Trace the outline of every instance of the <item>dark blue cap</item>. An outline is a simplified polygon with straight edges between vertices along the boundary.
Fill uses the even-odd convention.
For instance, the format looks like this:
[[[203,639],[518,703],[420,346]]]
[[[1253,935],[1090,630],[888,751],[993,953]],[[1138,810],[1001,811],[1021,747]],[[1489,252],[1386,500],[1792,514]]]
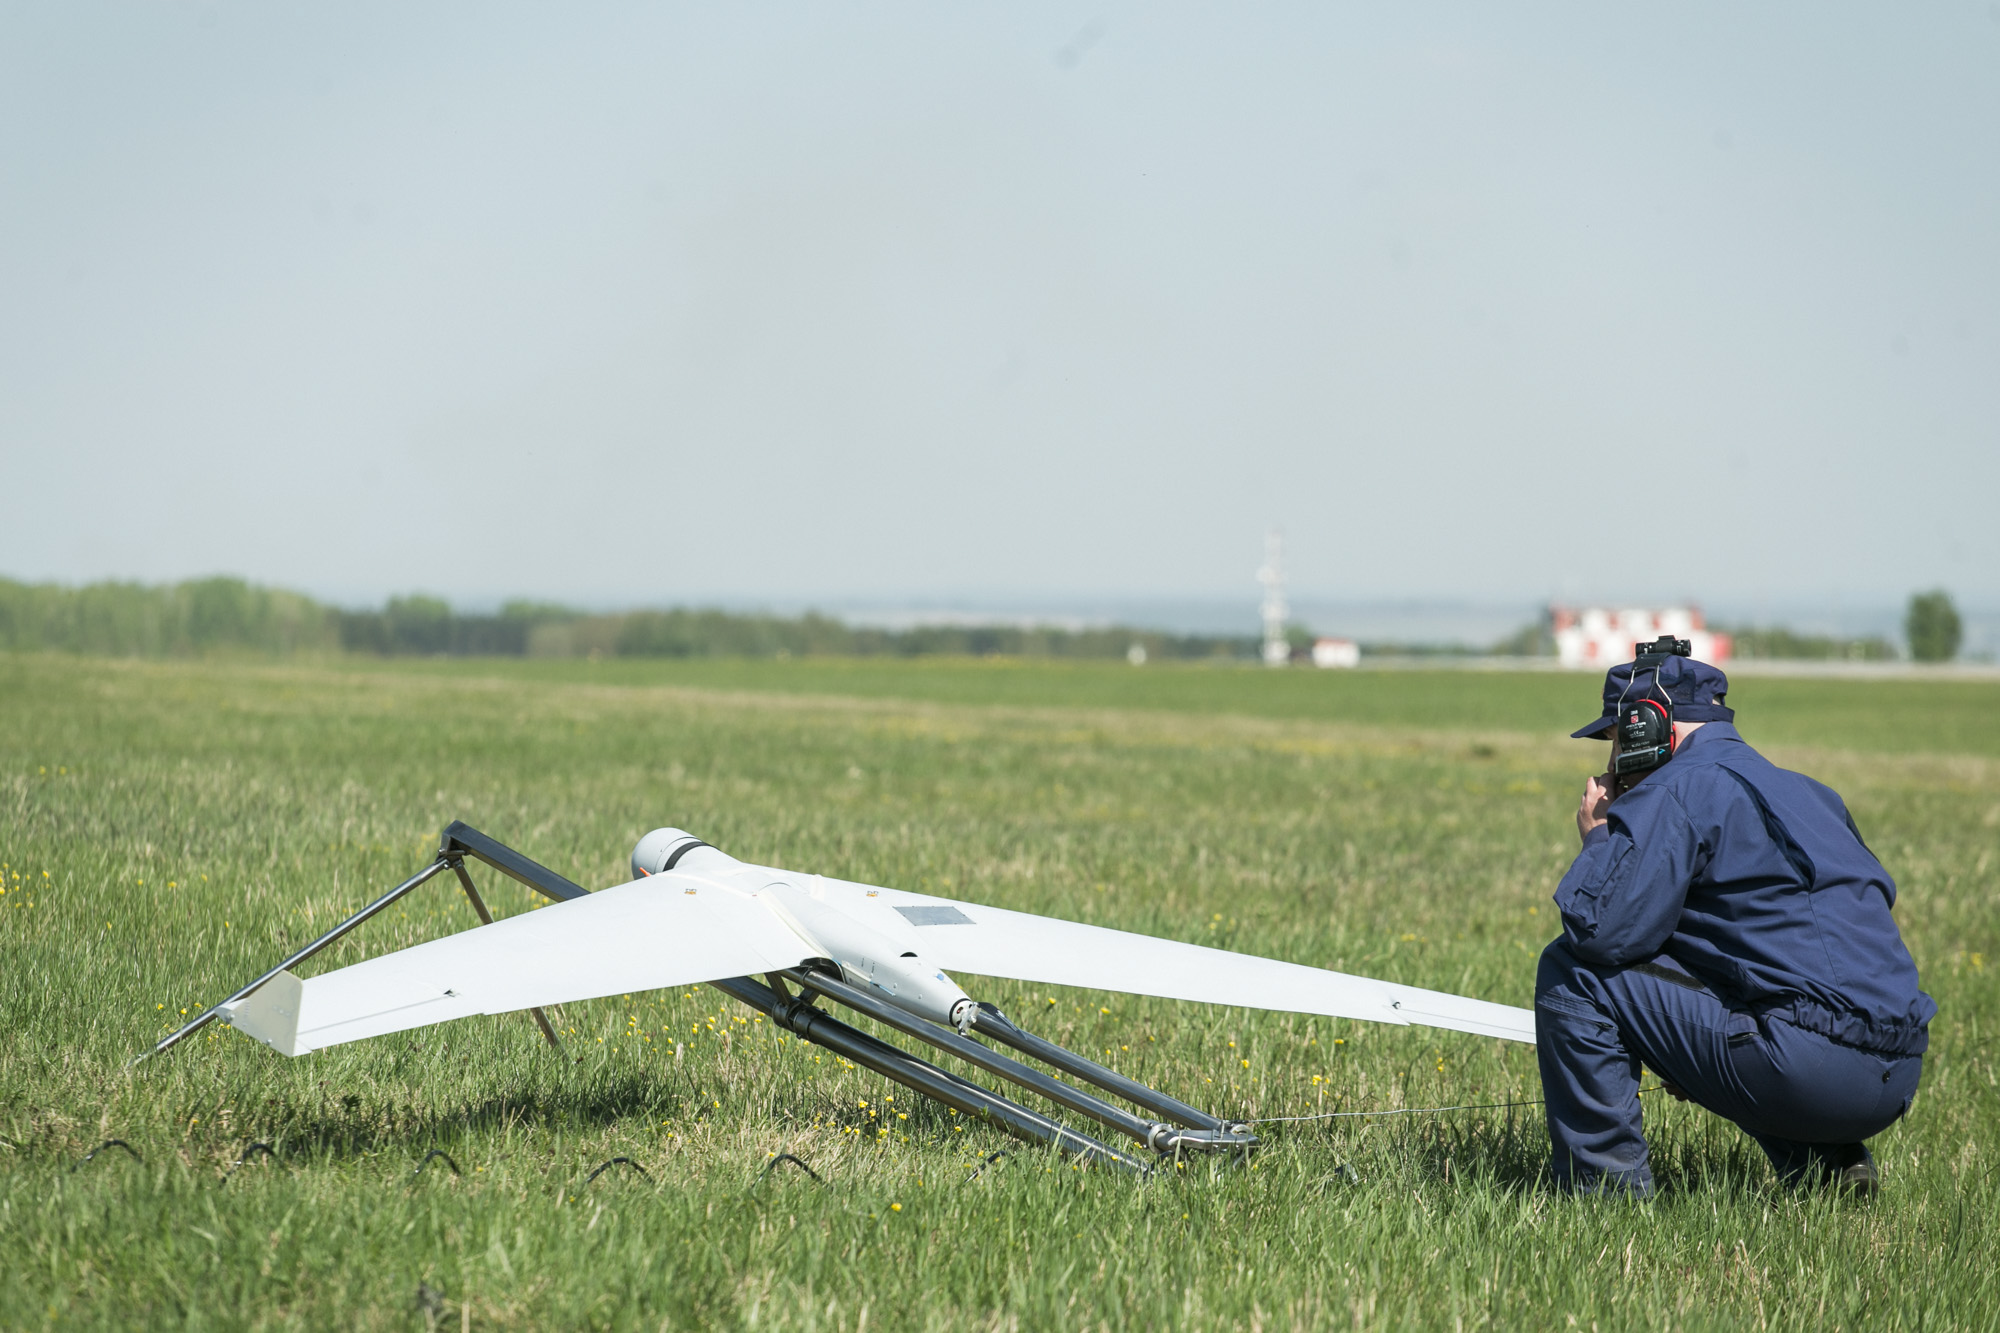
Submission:
[[[1651,664],[1638,671],[1636,682],[1633,678],[1636,662],[1613,666],[1606,674],[1603,692],[1603,715],[1571,734],[1573,738],[1599,738],[1616,726],[1619,703],[1649,697],[1671,703],[1674,720],[1692,722],[1733,721],[1734,711],[1723,704],[1729,686],[1725,674],[1715,666],[1686,657],[1670,656],[1660,663],[1656,674]]]

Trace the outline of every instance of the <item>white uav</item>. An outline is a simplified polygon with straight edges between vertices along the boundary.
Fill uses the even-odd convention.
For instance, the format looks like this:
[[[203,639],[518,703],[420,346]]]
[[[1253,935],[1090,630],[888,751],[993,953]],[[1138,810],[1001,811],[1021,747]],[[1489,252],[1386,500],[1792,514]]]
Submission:
[[[288,1056],[458,1018],[789,970],[825,958],[848,982],[916,1016],[966,1032],[980,1010],[948,973],[962,972],[1050,984],[1398,1024],[1409,1022],[1532,1043],[1535,1023],[1528,1010],[1207,947],[964,902],[746,864],[678,829],[661,829],[644,837],[633,851],[634,881],[301,981],[286,973],[220,1015],[238,1029]]]
[[[1247,1153],[1259,1145],[1249,1123],[1219,1118],[1015,1026],[997,1007],[971,998],[951,976],[956,973],[1395,1024],[1421,1024],[1529,1043],[1534,1039],[1533,1014],[1523,1009],[1176,941],[741,862],[680,829],[655,830],[632,852],[633,881],[592,893],[460,821],[445,828],[434,862],[159,1042],[150,1054],[168,1050],[218,1018],[288,1056],[473,1015],[529,1010],[552,1046],[560,1043],[540,1006],[704,983],[769,1016],[776,1026],[958,1111],[1064,1152],[1144,1174],[1148,1164],[834,1017],[816,1002],[832,1001],[1169,1155],[1197,1152]],[[291,970],[449,869],[486,925],[304,980]],[[467,871],[468,859],[481,861],[554,900],[554,906],[494,923]],[[988,1045],[1004,1045],[1058,1071],[1052,1075]],[[1140,1107],[1143,1116],[1107,1100],[1083,1084]]]

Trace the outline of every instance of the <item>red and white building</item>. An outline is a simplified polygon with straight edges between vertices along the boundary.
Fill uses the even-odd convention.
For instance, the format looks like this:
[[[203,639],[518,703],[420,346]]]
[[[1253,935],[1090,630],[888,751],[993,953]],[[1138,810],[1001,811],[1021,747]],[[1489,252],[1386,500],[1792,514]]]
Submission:
[[[1633,658],[1633,644],[1651,641],[1664,634],[1689,641],[1694,659],[1717,665],[1727,661],[1731,653],[1730,636],[1707,629],[1700,609],[1690,606],[1659,608],[1559,607],[1551,607],[1552,630],[1558,658],[1563,667],[1601,670]]]
[[[1351,639],[1332,637],[1320,637],[1313,643],[1311,650],[1311,659],[1316,667],[1329,669],[1336,668],[1352,668],[1358,666],[1360,659],[1359,645]]]

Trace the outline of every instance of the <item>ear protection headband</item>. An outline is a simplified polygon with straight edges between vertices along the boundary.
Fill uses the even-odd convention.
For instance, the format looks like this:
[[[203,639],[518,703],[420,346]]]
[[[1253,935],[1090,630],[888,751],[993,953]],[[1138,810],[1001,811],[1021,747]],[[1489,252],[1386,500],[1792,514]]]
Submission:
[[[1621,695],[1617,714],[1611,772],[1622,792],[1641,776],[1667,762],[1676,750],[1677,740],[1673,725],[1673,702],[1660,683],[1660,670],[1669,657],[1691,657],[1691,643],[1663,635],[1651,644],[1634,643],[1635,660],[1628,686],[1648,667],[1653,671],[1652,688],[1645,694],[1629,702]]]

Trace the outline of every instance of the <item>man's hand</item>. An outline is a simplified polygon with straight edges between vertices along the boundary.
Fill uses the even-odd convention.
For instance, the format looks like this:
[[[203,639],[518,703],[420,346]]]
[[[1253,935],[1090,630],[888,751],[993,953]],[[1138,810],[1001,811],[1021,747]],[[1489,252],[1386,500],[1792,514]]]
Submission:
[[[1592,830],[1603,825],[1607,819],[1607,809],[1613,798],[1613,780],[1609,772],[1588,778],[1577,812],[1576,820],[1580,838],[1587,838]]]

